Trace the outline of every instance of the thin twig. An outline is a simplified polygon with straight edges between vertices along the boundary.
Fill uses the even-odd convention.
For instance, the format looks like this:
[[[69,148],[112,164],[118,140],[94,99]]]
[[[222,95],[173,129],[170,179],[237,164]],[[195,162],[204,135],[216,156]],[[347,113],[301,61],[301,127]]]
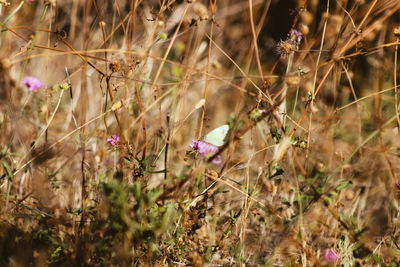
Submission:
[[[83,236],[84,227],[85,219],[85,212],[86,190],[86,175],[84,167],[85,157],[85,146],[82,135],[81,130],[78,130],[78,134],[80,142],[80,149],[82,154],[81,165],[81,175],[82,173],[81,182],[81,212],[82,210],[81,216],[81,220],[79,228],[80,228],[81,236]],[[69,74],[68,69],[69,68],[65,67],[69,89],[70,94],[71,114],[74,121],[75,127],[76,129],[80,129],[80,128],[75,117],[73,107],[73,99],[72,86]]]
[[[397,38],[396,41],[394,59],[394,69],[393,73],[394,77],[395,98],[395,111],[397,120],[398,134],[400,137],[400,125],[399,106],[398,97],[397,78],[397,64],[398,46],[399,38]]]
[[[210,62],[211,56],[212,42],[214,25],[214,21],[212,18],[210,30],[210,35],[208,49],[208,53],[206,69],[206,78],[205,82],[204,95],[203,97],[206,102],[207,100],[207,96],[209,80],[209,76]],[[199,130],[197,139],[200,139],[202,135],[202,131],[206,113],[206,105],[205,103],[202,107],[202,113],[201,117]],[[213,1],[215,2],[209,1],[213,4],[211,4],[211,10],[213,18],[215,16],[216,0]]]
[[[170,113],[168,112],[166,117],[167,127],[167,136],[165,148],[164,168],[164,180],[168,179],[167,178],[168,170],[167,172],[168,155],[168,151],[170,139]],[[165,183],[164,185],[164,191],[165,189]]]

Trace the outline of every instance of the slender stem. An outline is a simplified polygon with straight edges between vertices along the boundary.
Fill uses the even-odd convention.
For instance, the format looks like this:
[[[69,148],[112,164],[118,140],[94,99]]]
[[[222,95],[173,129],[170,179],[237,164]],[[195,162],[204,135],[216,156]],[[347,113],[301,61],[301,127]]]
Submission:
[[[250,22],[253,38],[253,43],[254,49],[256,56],[256,60],[258,69],[263,83],[265,82],[263,74],[263,72],[260,60],[258,47],[257,40],[258,34],[257,36],[256,30],[254,25],[253,10],[253,5],[252,0],[249,0],[249,8],[250,18]]]
[[[321,59],[321,56],[324,45],[326,31],[327,27],[328,19],[326,19],[324,23],[320,47],[316,63],[316,70],[314,74],[314,77],[312,91],[312,97],[310,103],[306,108],[310,107],[311,108],[308,131],[307,140],[306,159],[305,166],[307,166],[308,158],[310,149],[311,133],[312,128],[313,108],[315,98],[323,84],[328,75],[332,69],[334,65],[334,64],[331,65],[328,71],[322,80],[318,88],[316,89],[317,78],[318,72],[319,63]],[[330,2],[331,1],[327,0],[326,14],[329,14],[329,10]],[[292,132],[293,136],[294,132]]]
[[[168,157],[168,153],[170,138],[170,114],[168,111],[166,119],[167,125],[167,136],[165,148],[164,168],[164,180],[168,179],[167,178],[167,173],[168,173],[167,169]],[[164,185],[164,192],[165,190],[165,183]]]
[[[13,9],[13,12],[8,16],[7,17],[2,23],[5,24],[16,14],[23,5],[25,2],[26,1],[21,1],[20,3],[14,11]]]
[[[395,98],[395,110],[397,121],[398,131],[398,135],[400,135],[400,125],[399,106],[398,97],[397,78],[397,62],[398,48],[399,38],[397,38],[396,41],[394,59],[394,80]]]
[[[279,107],[279,111],[281,114],[280,119],[281,117],[282,124],[284,129],[285,129],[286,123],[287,104],[287,100],[286,98],[287,96],[288,86],[286,82],[284,82],[283,87],[284,85],[284,89],[282,93],[281,98],[283,100]],[[287,69],[286,70],[286,75],[289,73],[293,63],[294,52],[291,52],[288,57]]]
[[[211,23],[208,52],[207,64],[206,69],[206,78],[205,82],[204,95],[203,97],[206,102],[207,100],[207,96],[209,80],[209,75],[210,61],[211,55],[212,43],[214,24],[214,20],[212,20]],[[205,118],[206,112],[206,104],[204,104],[202,108],[202,114],[201,118],[199,131],[197,139],[200,139],[202,135],[202,130]],[[215,9],[216,5],[216,0],[212,3],[211,8],[212,6],[212,16],[214,16]]]
[[[142,156],[142,160],[145,159],[146,154],[147,136],[146,131],[146,127],[145,116],[142,116],[141,121],[143,133],[143,138],[144,146]],[[137,78],[136,80],[136,76],[134,73],[136,91],[139,105],[139,109],[142,114],[144,111],[142,100],[140,93],[140,88]]]

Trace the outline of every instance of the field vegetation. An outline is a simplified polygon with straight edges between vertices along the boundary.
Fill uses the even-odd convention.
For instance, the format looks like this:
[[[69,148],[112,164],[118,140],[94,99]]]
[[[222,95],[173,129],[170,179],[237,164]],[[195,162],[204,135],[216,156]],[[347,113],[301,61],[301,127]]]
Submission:
[[[0,266],[396,266],[400,266],[400,129],[398,48],[400,35],[400,1],[396,0],[43,0],[0,0]]]

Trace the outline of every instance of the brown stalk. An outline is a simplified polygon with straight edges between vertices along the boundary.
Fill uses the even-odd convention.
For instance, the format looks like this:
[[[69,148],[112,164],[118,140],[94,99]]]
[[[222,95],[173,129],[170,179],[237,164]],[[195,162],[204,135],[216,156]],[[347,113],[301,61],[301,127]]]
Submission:
[[[210,30],[210,34],[208,48],[208,53],[206,69],[206,78],[204,92],[203,97],[205,101],[205,103],[202,107],[202,115],[201,117],[199,131],[197,139],[200,139],[202,135],[202,131],[206,113],[206,108],[207,96],[209,80],[208,77],[209,77],[210,61],[211,56],[212,42],[214,26],[214,19],[212,19],[211,22]],[[210,2],[212,18],[215,16],[216,0],[210,0]]]

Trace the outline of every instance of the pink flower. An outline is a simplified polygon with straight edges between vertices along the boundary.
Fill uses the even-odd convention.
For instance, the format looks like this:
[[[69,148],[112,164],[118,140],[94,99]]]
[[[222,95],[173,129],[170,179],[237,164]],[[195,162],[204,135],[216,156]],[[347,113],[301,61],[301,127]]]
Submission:
[[[212,163],[217,165],[222,168],[223,167],[222,160],[220,156],[221,155],[217,155],[212,161]]]
[[[206,142],[200,140],[196,140],[194,139],[189,147],[193,149],[201,155],[207,158],[211,158],[214,155],[219,151],[218,147],[215,146]],[[213,158],[212,163],[213,163],[221,167],[223,166],[221,157],[219,156],[221,155],[217,155],[217,156]]]
[[[207,157],[211,157],[213,155],[218,152],[218,148],[215,146],[206,142],[198,140],[192,140],[192,144],[189,146],[192,148],[197,151],[197,152],[203,156]]]
[[[44,83],[39,80],[38,78],[30,76],[28,76],[24,78],[22,82],[23,85],[27,86],[28,90],[31,91],[37,91],[38,89],[45,88],[45,87]]]
[[[111,146],[115,147],[118,147],[119,145],[120,139],[118,135],[111,135],[108,139],[107,137],[107,141]]]
[[[324,254],[324,259],[328,262],[332,263],[336,262],[339,258],[338,254],[333,250],[331,249],[327,249]]]
[[[300,32],[296,30],[291,30],[289,34],[288,35],[288,40],[294,44],[298,46],[301,42],[303,37],[301,32]]]

